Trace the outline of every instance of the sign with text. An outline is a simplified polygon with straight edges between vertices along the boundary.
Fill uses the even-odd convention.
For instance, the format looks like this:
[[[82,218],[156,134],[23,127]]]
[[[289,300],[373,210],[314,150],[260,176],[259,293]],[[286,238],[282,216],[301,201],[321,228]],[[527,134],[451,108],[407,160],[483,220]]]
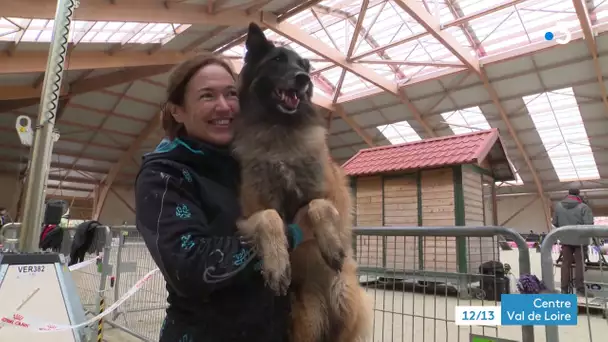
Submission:
[[[59,279],[60,275],[54,264],[29,264],[1,265],[2,269],[6,271],[3,278],[0,271],[0,322],[0,341],[74,342],[81,340],[76,338],[74,331],[70,330],[55,332],[42,333],[30,328],[37,322],[32,321],[30,317],[36,317],[46,322],[56,322],[60,324],[70,325],[70,321]],[[28,298],[26,303],[22,304]]]
[[[503,294],[501,297],[501,325],[505,326],[510,325],[519,325],[561,326],[572,325],[577,325],[578,319],[577,297],[573,294]]]
[[[482,326],[499,326],[501,323],[501,310],[500,306],[455,306],[455,325]]]

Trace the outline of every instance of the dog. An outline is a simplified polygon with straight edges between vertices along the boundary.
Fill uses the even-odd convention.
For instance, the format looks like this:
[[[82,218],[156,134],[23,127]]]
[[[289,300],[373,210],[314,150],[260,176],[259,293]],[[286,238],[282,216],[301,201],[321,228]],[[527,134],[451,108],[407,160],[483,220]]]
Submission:
[[[333,162],[327,144],[327,132],[324,119],[315,109],[311,101],[313,86],[310,75],[310,63],[291,49],[276,46],[267,39],[258,25],[251,23],[247,34],[245,63],[239,77],[239,99],[241,112],[234,120],[235,129],[234,152],[242,167],[240,195],[243,217],[237,224],[240,233],[255,249],[262,262],[262,273],[268,286],[279,295],[285,295],[291,285],[292,314],[290,334],[292,342],[362,342],[367,340],[371,330],[372,308],[370,299],[359,284],[352,246],[352,201],[347,180],[340,167]],[[315,239],[302,243],[289,254],[285,225],[293,222],[313,232]]]

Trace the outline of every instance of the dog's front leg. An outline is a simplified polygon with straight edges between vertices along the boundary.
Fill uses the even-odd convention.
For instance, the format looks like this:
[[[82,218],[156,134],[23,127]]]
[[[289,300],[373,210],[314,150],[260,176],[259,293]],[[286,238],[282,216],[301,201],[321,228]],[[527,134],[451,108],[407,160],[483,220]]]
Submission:
[[[248,218],[237,222],[237,226],[242,237],[252,244],[261,260],[262,260],[262,273],[268,286],[278,295],[286,295],[291,281],[291,272],[288,248],[288,243],[284,228],[284,223],[277,211],[269,209],[256,212]]]

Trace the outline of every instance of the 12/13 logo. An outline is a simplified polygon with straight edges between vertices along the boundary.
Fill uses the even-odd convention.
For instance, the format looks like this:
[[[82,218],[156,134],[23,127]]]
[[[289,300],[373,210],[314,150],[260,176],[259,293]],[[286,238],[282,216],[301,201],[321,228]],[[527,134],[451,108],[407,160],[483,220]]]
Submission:
[[[553,40],[558,44],[564,45],[569,43],[572,39],[572,35],[568,29],[565,25],[561,23],[557,23],[551,31],[546,32],[544,36],[547,41],[551,41]]]

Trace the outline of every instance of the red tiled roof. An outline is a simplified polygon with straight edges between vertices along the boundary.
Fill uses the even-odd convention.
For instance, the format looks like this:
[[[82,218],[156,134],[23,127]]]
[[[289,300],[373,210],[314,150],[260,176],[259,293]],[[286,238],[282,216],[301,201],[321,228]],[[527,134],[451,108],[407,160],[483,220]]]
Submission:
[[[415,142],[365,149],[361,150],[342,165],[348,176],[355,176],[431,168],[453,165],[479,163],[486,157],[490,150],[499,139],[498,129],[491,129],[470,133],[422,140]]]

